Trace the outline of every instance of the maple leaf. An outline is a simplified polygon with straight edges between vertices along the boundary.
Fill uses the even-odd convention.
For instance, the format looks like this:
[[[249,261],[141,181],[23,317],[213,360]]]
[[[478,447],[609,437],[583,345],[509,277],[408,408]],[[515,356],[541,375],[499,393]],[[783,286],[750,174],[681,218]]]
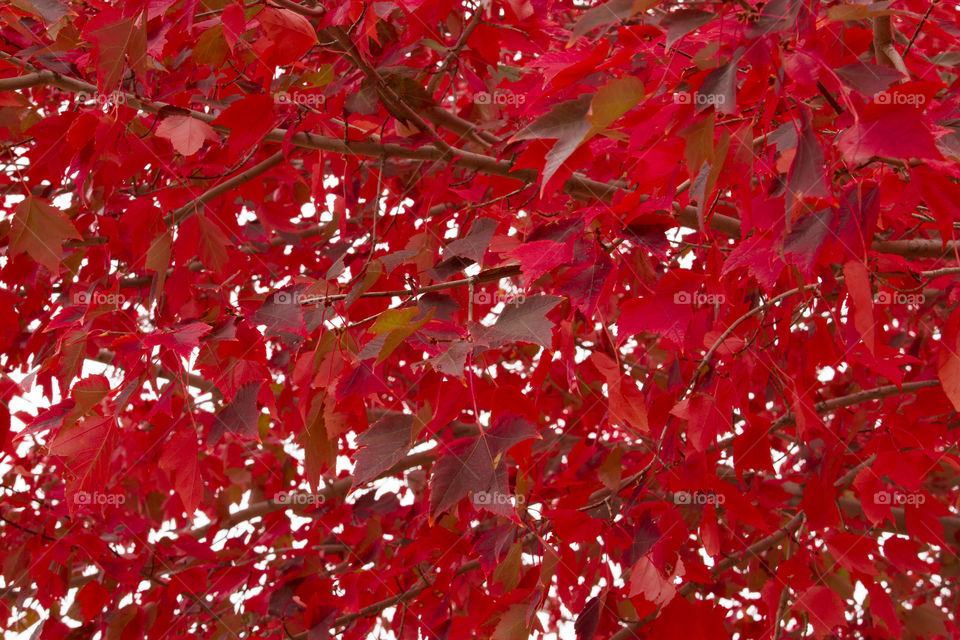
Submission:
[[[901,79],[901,75],[895,70],[889,67],[860,61],[835,69],[836,74],[849,86],[865,97],[871,98],[875,95],[889,88],[894,83]]]
[[[65,422],[69,423],[84,416],[94,407],[100,403],[102,399],[110,393],[110,385],[108,379],[101,375],[93,375],[77,382],[71,390],[70,396],[74,402],[74,406]]]
[[[545,315],[563,299],[557,296],[542,295],[528,297],[517,303],[507,305],[494,324],[489,327],[475,324],[472,333],[477,341],[491,347],[515,341],[529,342],[549,348],[551,343],[551,332],[553,324]]]
[[[221,15],[221,20],[223,24],[223,35],[231,52],[235,52],[241,37],[246,30],[247,21],[244,8],[240,3],[232,2],[226,5]]]
[[[641,595],[649,601],[657,605],[663,605],[669,603],[676,595],[676,588],[670,580],[655,566],[651,560],[644,556],[639,559],[631,571],[629,584],[630,588],[629,593],[631,597]]]
[[[72,479],[67,484],[67,493],[69,509],[72,514],[85,501],[78,498],[84,493],[93,493],[99,490],[105,483],[116,437],[116,424],[114,416],[90,417],[74,425],[61,429],[50,443],[49,448],[51,454],[65,458],[68,471]]]
[[[587,601],[577,618],[574,627],[578,640],[590,640],[594,637],[599,624],[602,607],[605,606],[606,592],[600,596],[594,597]]]
[[[247,438],[251,438],[257,435],[258,420],[260,412],[257,406],[257,398],[263,382],[257,381],[252,381],[241,386],[231,402],[225,406],[218,412],[210,429],[207,441],[208,447],[216,444],[225,433],[231,433]]]
[[[143,342],[146,347],[163,346],[169,348],[182,357],[189,357],[192,351],[199,346],[200,338],[210,332],[212,326],[199,322],[193,322],[178,328],[165,331],[158,331],[144,337]]]
[[[296,336],[306,336],[306,328],[303,311],[300,302],[301,286],[276,292],[269,296],[253,315],[252,319],[254,323],[266,325],[267,330],[266,335],[283,337],[289,334]]]
[[[103,92],[111,91],[117,86],[121,79],[125,63],[129,63],[131,67],[142,68],[147,59],[146,54],[147,41],[146,28],[146,15],[139,20],[129,17],[108,21],[98,20],[87,27],[86,37],[96,44],[97,50],[98,87]],[[90,28],[96,25],[98,28]],[[138,20],[141,24],[137,25]]]
[[[228,139],[231,146],[239,151],[245,151],[256,143],[274,127],[275,113],[275,101],[270,95],[249,95],[232,102],[211,124],[230,128]],[[187,152],[183,155],[192,155]]]
[[[93,620],[97,615],[101,613],[105,605],[110,602],[111,598],[109,593],[96,579],[90,579],[83,587],[78,590],[76,597],[80,604],[85,623]]]
[[[845,619],[843,614],[844,606],[842,601],[835,592],[825,587],[817,586],[812,586],[802,593],[796,602],[795,607],[799,610],[807,613],[816,637],[821,638],[831,634],[834,627],[843,625]]]
[[[586,118],[590,122],[591,127],[584,139],[585,140],[604,130],[637,105],[644,95],[644,83],[637,78],[630,76],[613,80],[602,86],[592,98]]]
[[[522,604],[514,604],[500,616],[491,636],[492,640],[527,640],[530,636],[531,631],[540,629],[538,618],[534,616],[531,621],[527,614],[527,607]]]
[[[49,24],[55,23],[71,12],[68,7],[56,0],[18,0],[13,4],[17,7],[41,17]]]
[[[952,314],[945,325],[941,342],[937,355],[937,376],[942,384],[943,391],[949,399],[955,410],[960,411],[960,315]]]
[[[174,479],[174,487],[184,506],[185,511],[191,518],[202,498],[203,488],[203,482],[198,460],[198,444],[196,434],[192,432],[182,432],[173,435],[164,446],[159,461],[159,467],[172,475]]]
[[[303,426],[297,439],[304,448],[304,464],[306,480],[315,491],[320,487],[320,478],[323,472],[335,464],[336,448],[336,439],[330,437],[327,427],[326,422],[330,417],[328,412],[324,394],[320,393],[313,396],[309,403],[307,408],[303,409]]]
[[[867,268],[860,261],[849,261],[844,266],[844,274],[851,299],[853,310],[855,327],[869,350],[873,352],[875,345],[875,324],[873,312],[873,296]]]
[[[573,258],[573,242],[558,243],[552,240],[537,240],[531,242],[527,242],[511,251],[508,255],[519,260],[523,274],[529,283],[535,282],[547,272],[561,265],[569,263]]]
[[[804,114],[795,157],[788,174],[788,185],[795,197],[812,196],[824,197],[828,195],[824,172],[824,152],[815,135],[808,115]]]
[[[357,446],[361,447],[355,457],[355,466],[352,483],[353,488],[365,484],[390,468],[405,457],[412,443],[413,415],[394,414],[379,420],[357,437]]]
[[[163,119],[157,128],[156,135],[170,141],[176,151],[185,156],[191,156],[198,152],[206,141],[214,141],[219,139],[215,130],[207,123],[190,116],[173,114]]]
[[[715,15],[711,12],[694,9],[680,9],[682,10],[669,12],[660,22],[659,27],[667,29],[667,35],[665,45],[667,49],[671,48],[677,41],[698,28],[710,22]]]
[[[10,231],[10,239],[11,255],[26,253],[37,262],[43,265],[53,273],[59,273],[63,251],[62,246],[65,240],[82,238],[73,224],[62,212],[39,198],[31,196],[24,199],[16,208]]]
[[[287,64],[299,59],[311,48],[318,43],[316,32],[307,19],[303,16],[289,10],[266,7],[256,16],[258,20],[272,43],[269,59],[272,63],[279,65]]]
[[[659,4],[660,0],[612,0],[587,10],[581,15],[573,26],[571,34],[571,42],[595,29],[609,25],[618,20],[626,20]]]
[[[921,112],[912,105],[901,105],[871,104],[866,107],[860,120],[837,137],[836,145],[848,161],[855,164],[864,162],[875,156],[898,158],[936,159],[942,157],[935,144],[933,135]]]
[[[503,457],[513,445],[536,436],[536,429],[523,419],[515,416],[506,416],[488,430],[482,432],[479,436],[459,439],[446,446],[443,454],[438,458],[430,478],[430,513],[432,518],[446,511],[471,493],[493,492],[504,487],[495,486],[498,470],[505,470]],[[492,498],[499,503],[502,496],[497,495]]]
[[[590,357],[592,361],[606,379],[607,383],[607,395],[609,399],[610,421],[622,424],[641,433],[646,433],[649,429],[647,414],[643,397],[631,379],[622,379],[619,365],[604,354],[597,352]]]
[[[443,251],[443,256],[445,260],[456,257],[464,258],[473,263],[482,264],[483,259],[497,226],[497,222],[489,218],[481,218],[474,221],[466,235],[462,238],[455,240],[446,246]]]
[[[696,93],[697,97],[697,110],[703,110],[713,105],[717,112],[725,114],[737,114],[736,96],[737,60],[736,58],[720,66],[709,73]]]
[[[541,195],[555,173],[580,145],[592,128],[591,122],[587,119],[592,100],[590,96],[584,96],[575,100],[565,102],[555,107],[549,112],[528,125],[514,136],[513,140],[544,139],[553,139],[557,140],[545,157],[545,164],[542,171],[542,180]]]

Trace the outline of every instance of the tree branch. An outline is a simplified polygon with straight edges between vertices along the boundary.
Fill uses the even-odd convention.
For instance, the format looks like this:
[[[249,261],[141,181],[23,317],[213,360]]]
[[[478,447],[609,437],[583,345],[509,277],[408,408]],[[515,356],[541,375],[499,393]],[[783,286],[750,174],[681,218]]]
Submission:
[[[472,277],[429,285],[413,289],[364,292],[357,297],[362,298],[403,297],[419,295],[425,293],[443,290],[478,283],[494,281],[509,277],[521,275],[521,270],[519,264],[510,266],[498,267],[485,270]],[[349,294],[333,294],[329,295],[311,297],[306,296],[301,299],[302,304],[324,303],[347,298]]]
[[[435,92],[443,75],[457,57],[471,35],[481,21],[481,11],[477,10],[463,29],[460,36],[428,83],[426,90],[428,94],[432,96]]]
[[[900,54],[895,49],[891,15],[874,16],[873,23],[873,40],[877,64],[894,68],[905,76],[909,77],[909,73]]]
[[[282,151],[278,151],[266,159],[223,182],[209,189],[192,201],[164,217],[164,222],[168,225],[177,225],[184,221],[197,212],[200,206],[226,193],[240,185],[261,175],[272,168],[278,165],[285,159]]]

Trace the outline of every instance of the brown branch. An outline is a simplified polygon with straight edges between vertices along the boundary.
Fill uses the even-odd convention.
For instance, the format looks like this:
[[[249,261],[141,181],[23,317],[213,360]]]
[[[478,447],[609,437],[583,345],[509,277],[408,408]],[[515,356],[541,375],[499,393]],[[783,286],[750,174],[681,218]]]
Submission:
[[[940,0],[931,0],[927,9],[916,29],[905,47],[903,54],[903,58],[907,56],[917,38],[921,32],[923,27],[927,21],[934,8],[938,5]]]
[[[435,92],[443,75],[449,67],[458,56],[472,33],[481,22],[481,11],[477,10],[466,25],[457,41],[450,50],[433,76],[428,83],[427,88],[427,93],[432,96]]]
[[[326,14],[326,8],[322,6],[316,7],[306,7],[292,0],[271,0],[278,5],[299,14],[309,18],[316,18],[321,17]]]
[[[188,385],[202,391],[212,393],[218,396],[220,395],[219,389],[211,382],[195,374],[186,374],[182,376],[177,375],[165,370],[158,366],[151,367],[151,373],[154,377],[169,380],[173,380],[183,378]],[[96,355],[87,359],[111,366],[116,366],[113,362],[115,355],[113,352],[104,349],[99,351]]]
[[[332,627],[344,627],[358,619],[377,614],[386,609],[397,604],[403,603],[415,597],[430,587],[431,584],[422,579],[414,587],[407,591],[392,597],[367,606],[356,612],[340,616],[333,622]],[[481,566],[479,560],[471,560],[457,569],[454,575],[458,576],[475,570]],[[306,638],[306,633],[299,634],[294,638]]]
[[[200,206],[226,193],[240,185],[261,175],[279,164],[285,159],[282,151],[278,151],[256,165],[209,189],[192,201],[164,217],[164,221],[168,226],[172,224],[177,225],[184,221],[197,212]]]
[[[877,64],[894,68],[905,76],[909,77],[909,73],[900,54],[895,49],[891,15],[874,16],[873,23],[873,40]]]
[[[727,557],[716,565],[712,572],[715,576],[722,572],[751,557],[758,557],[764,552],[778,544],[806,519],[803,511],[799,511],[780,529],[774,533],[749,546],[740,554]],[[682,595],[686,595],[696,588],[695,583],[687,583],[677,591]],[[683,588],[688,588],[685,594]]]
[[[926,380],[903,383],[902,388],[895,385],[887,385],[850,394],[815,403],[814,408],[818,414],[828,413],[837,409],[848,407],[861,403],[903,394],[911,393],[920,389],[929,387],[940,386],[941,382],[937,379]],[[793,423],[795,417],[792,411],[773,421],[766,434],[774,433],[785,426]],[[731,446],[736,436],[730,436],[717,443],[716,449],[721,450]]]
[[[755,315],[770,308],[774,305],[790,296],[810,290],[818,288],[819,284],[812,284],[789,290],[774,297],[762,305],[754,307],[742,315],[729,326],[712,345],[701,360],[693,375],[689,384],[682,397],[686,396],[696,383],[702,373],[708,365],[713,355],[732,333],[744,322]]]
[[[290,503],[306,505],[306,501],[299,502],[294,498],[288,501],[281,502],[271,499],[252,505],[247,508],[230,514],[227,518],[184,532],[188,535],[198,538],[204,538],[210,529],[216,524],[220,530],[229,529],[249,520],[267,515],[274,512],[284,510],[292,506]],[[409,455],[388,470],[380,474],[377,478],[393,476],[411,468],[428,465],[434,461],[435,454],[432,450]],[[334,481],[315,494],[306,492],[298,495],[313,497],[318,497],[325,501],[346,496],[350,490],[353,482],[352,476],[347,476]]]
[[[782,623],[783,617],[786,613],[790,590],[788,586],[786,586],[782,589],[774,622],[774,635],[773,640],[780,640],[782,637],[783,627]]]
[[[432,136],[445,154],[454,154],[454,150],[433,127],[429,124],[383,81],[383,79],[373,67],[365,61],[363,57],[347,34],[339,27],[334,26],[327,29],[344,50],[345,57],[365,75],[374,82],[378,93],[386,106],[392,107],[392,111],[402,113],[405,118],[412,122],[423,131]]]
[[[475,276],[461,279],[424,286],[415,289],[376,291],[362,293],[357,297],[364,298],[402,297],[419,295],[425,293],[437,291],[474,284],[493,281],[520,275],[521,270],[518,264],[509,266],[492,268],[481,272]],[[333,294],[329,295],[312,297],[306,296],[301,299],[302,304],[324,303],[347,298],[349,294]]]

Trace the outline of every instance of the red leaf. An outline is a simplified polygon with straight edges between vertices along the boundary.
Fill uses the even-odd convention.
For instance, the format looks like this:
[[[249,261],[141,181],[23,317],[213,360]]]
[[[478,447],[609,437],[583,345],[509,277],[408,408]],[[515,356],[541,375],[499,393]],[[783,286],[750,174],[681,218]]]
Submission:
[[[379,420],[357,437],[357,444],[360,448],[355,457],[355,465],[352,483],[352,489],[365,484],[390,468],[406,456],[411,445],[412,435],[413,415],[394,414]]]
[[[233,102],[213,121],[213,125],[221,125],[230,129],[229,142],[232,150],[236,152],[244,152],[258,143],[267,133],[273,129],[275,121],[274,102],[273,97],[263,94],[246,96]]]
[[[306,329],[303,312],[300,302],[299,290],[280,291],[271,294],[252,316],[253,323],[267,325],[266,336],[284,336],[284,334],[291,334],[295,336],[306,336]]]
[[[62,246],[65,240],[82,238],[70,220],[58,209],[48,204],[44,200],[31,196],[24,199],[16,208],[10,230],[10,256],[26,252],[33,259],[44,266],[53,273],[59,273],[63,253]]]
[[[601,611],[605,604],[606,598],[606,591],[601,596],[592,598],[585,604],[583,609],[578,615],[574,625],[574,629],[577,635],[577,640],[592,640],[596,632],[600,619]]]
[[[498,470],[505,470],[503,456],[515,444],[536,436],[536,429],[523,419],[507,416],[491,428],[474,437],[456,440],[445,448],[434,467],[430,480],[430,513],[432,519],[449,509],[470,493],[491,493],[490,500],[492,504],[503,504],[507,497],[499,493],[504,488],[496,483]]]
[[[795,198],[802,198],[806,196],[826,197],[828,193],[826,186],[824,169],[825,165],[824,152],[815,134],[808,114],[804,111],[796,154],[790,168],[788,176],[788,186]]]
[[[106,20],[97,20],[86,27],[86,37],[97,45],[97,64],[98,88],[104,93],[115,89],[122,78],[125,62],[135,68],[142,68],[146,60],[147,33],[145,15],[140,21],[130,17],[121,18],[117,16]],[[101,16],[106,18],[107,14]]]
[[[676,588],[671,581],[664,576],[651,560],[645,556],[640,558],[631,570],[629,585],[629,597],[640,595],[655,605],[663,605],[669,603],[676,594]]]
[[[948,317],[943,327],[939,346],[937,350],[937,377],[941,381],[943,391],[956,410],[960,412],[960,314],[952,313]]]
[[[546,273],[561,265],[566,264],[573,259],[573,248],[572,243],[558,243],[552,240],[537,240],[539,241],[528,242],[510,251],[507,255],[520,261],[520,268],[527,282],[533,283]]]
[[[474,325],[472,332],[477,342],[493,347],[517,341],[533,343],[547,348],[551,347],[553,323],[545,315],[563,299],[557,296],[541,295],[528,297],[520,302],[508,304],[492,327]]]
[[[944,175],[927,167],[920,166],[911,169],[912,182],[916,185],[919,194],[923,199],[936,219],[941,238],[945,247],[947,241],[954,237],[954,223],[960,221],[960,185]]]
[[[184,506],[185,511],[191,519],[201,500],[203,492],[203,482],[198,461],[198,443],[196,434],[191,431],[184,431],[173,435],[163,448],[159,461],[160,468],[171,474],[174,479],[174,487]]]
[[[223,24],[223,35],[232,53],[236,51],[236,47],[241,37],[246,30],[246,18],[244,6],[238,2],[231,2],[226,5],[221,13],[221,20]]]
[[[215,141],[219,139],[215,130],[207,123],[190,116],[176,114],[165,117],[156,130],[156,135],[170,141],[176,151],[185,156],[191,156],[198,152],[206,141]]]
[[[60,430],[49,446],[50,454],[65,457],[67,469],[72,477],[67,484],[67,492],[69,511],[74,513],[78,505],[92,502],[81,498],[82,494],[98,492],[105,484],[115,441],[115,422],[113,417],[92,417]]]
[[[844,611],[845,607],[843,602],[836,593],[825,587],[813,586],[802,593],[795,603],[794,608],[805,613],[809,616],[809,623],[813,626],[815,636],[819,639],[831,634],[834,627],[845,625]]]
[[[270,7],[266,7],[256,16],[273,45],[268,56],[269,62],[278,65],[285,65],[298,60],[318,42],[315,30],[305,17],[286,9],[278,9]]]
[[[218,412],[210,429],[207,441],[207,446],[212,446],[218,442],[224,433],[231,433],[246,438],[256,437],[260,412],[257,406],[257,398],[263,381],[253,381],[243,385],[237,392],[232,401]]]
[[[85,623],[89,622],[101,613],[105,607],[111,600],[109,592],[95,579],[91,579],[78,591],[76,597],[80,604]]]
[[[875,348],[876,336],[873,309],[873,297],[869,272],[862,262],[854,260],[844,264],[844,271],[845,283],[850,295],[850,300],[853,312],[855,326],[868,350],[873,353]]]
[[[867,106],[859,122],[844,131],[837,139],[837,146],[849,163],[858,164],[866,161],[875,156],[908,159],[939,159],[941,155],[937,148],[930,128],[919,110],[909,105],[878,105],[872,104]]]
[[[144,337],[143,344],[148,347],[162,346],[172,349],[175,353],[184,358],[189,357],[192,351],[199,346],[199,339],[211,331],[212,326],[199,322],[194,322],[173,330],[157,332]]]

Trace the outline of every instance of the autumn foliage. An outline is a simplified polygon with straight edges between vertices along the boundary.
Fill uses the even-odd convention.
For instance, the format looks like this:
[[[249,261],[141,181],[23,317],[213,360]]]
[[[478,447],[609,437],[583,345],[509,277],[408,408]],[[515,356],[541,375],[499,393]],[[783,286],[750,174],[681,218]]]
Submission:
[[[960,13],[953,2],[707,1],[614,0],[593,6],[578,0],[334,0],[310,6],[291,0],[11,1],[0,2],[0,363],[0,627],[13,639],[335,638],[460,639],[959,638],[960,245]]]

